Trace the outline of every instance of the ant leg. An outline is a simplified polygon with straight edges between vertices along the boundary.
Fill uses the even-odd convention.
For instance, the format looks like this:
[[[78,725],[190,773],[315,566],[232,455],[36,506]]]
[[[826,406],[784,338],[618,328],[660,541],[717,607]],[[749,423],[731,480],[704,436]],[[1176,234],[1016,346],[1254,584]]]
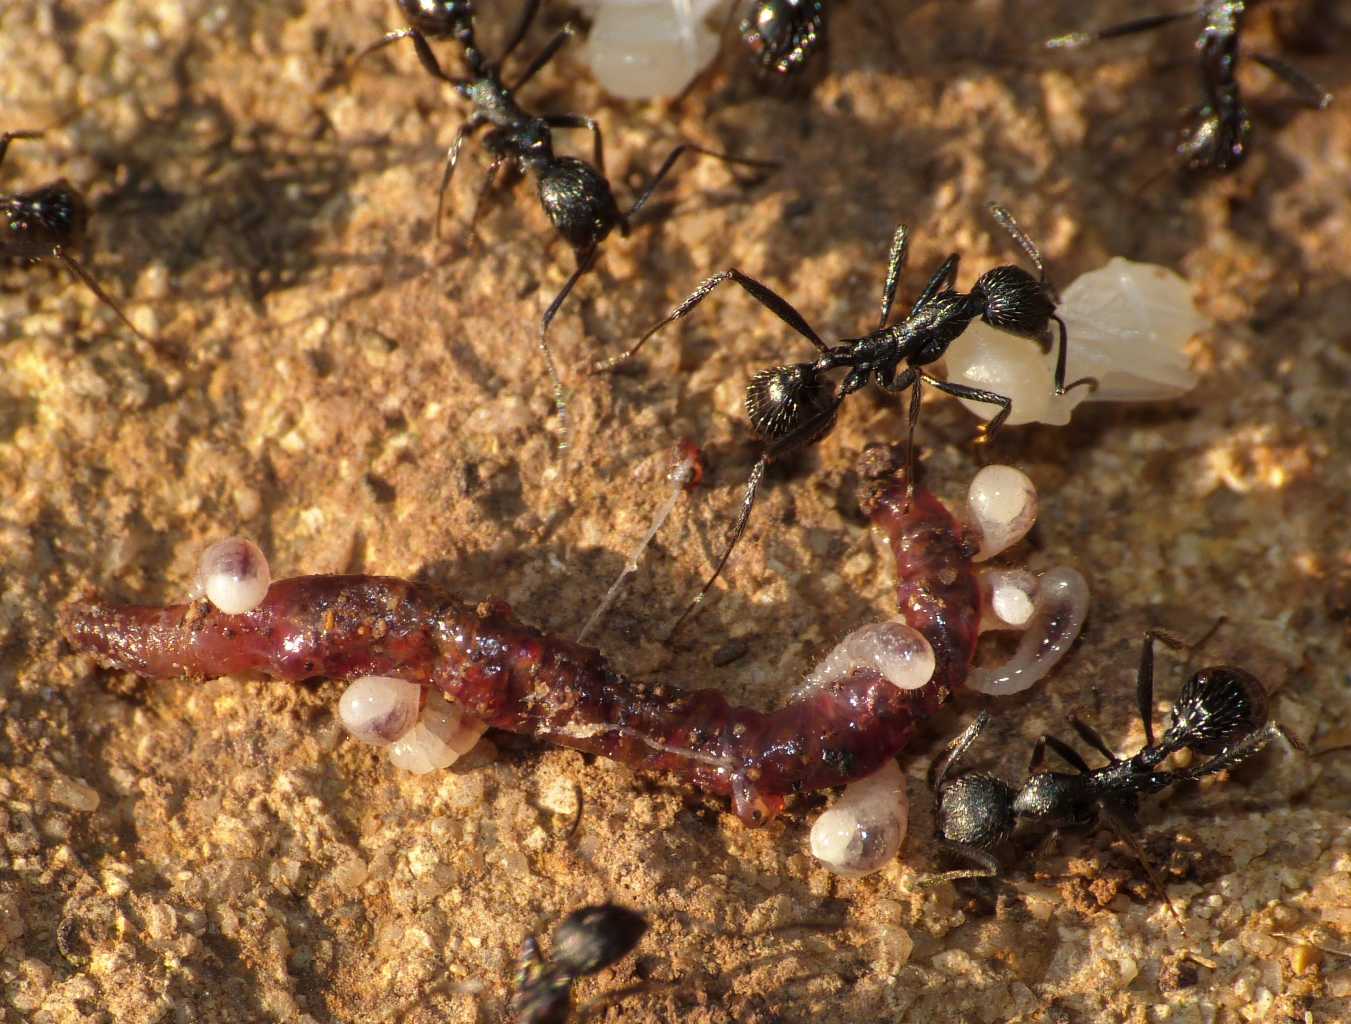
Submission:
[[[928,784],[935,793],[946,781],[953,767],[962,757],[987,725],[990,717],[987,711],[982,710],[971,724],[960,734],[950,742],[944,750],[932,763],[928,772]]]
[[[940,290],[949,289],[953,286],[961,256],[954,253],[949,255],[932,276],[924,289],[910,310],[911,317],[930,301]]]
[[[1071,715],[1068,720],[1070,725],[1082,739],[1114,764],[1120,760],[1107,746],[1101,735],[1092,726],[1075,716]]]
[[[1082,774],[1089,774],[1091,771],[1082,756],[1070,746],[1054,736],[1044,735],[1038,742],[1037,747],[1034,751],[1034,760],[1037,756],[1037,751],[1043,751],[1045,746],[1048,746],[1063,758],[1069,764]],[[1108,752],[1107,757],[1113,757]],[[1032,770],[1031,764],[1028,771]]]
[[[1129,845],[1140,863],[1148,879],[1164,902],[1173,918],[1181,925],[1182,921],[1164,887],[1162,879],[1131,829],[1129,823],[1123,819],[1112,809],[1105,805],[1100,805],[1100,816],[1106,820],[1119,837]]]
[[[1304,744],[1292,735],[1279,722],[1271,721],[1260,729],[1244,737],[1237,743],[1200,765],[1178,773],[1178,777],[1194,781],[1208,775],[1233,768],[1260,751],[1279,735],[1298,750],[1305,750]]]
[[[471,244],[476,236],[476,224],[485,200],[495,184],[497,173],[502,165],[510,158],[506,157],[497,157],[489,166],[486,171],[472,210],[470,220],[466,231],[466,235]]]
[[[1197,7],[1182,11],[1152,15],[1132,20],[1092,32],[1073,32],[1052,38],[1044,44],[1046,48],[1059,49],[1077,48],[1089,43],[1151,30],[1181,20],[1198,16],[1204,13],[1205,7]]]
[[[465,140],[487,122],[477,117],[472,117],[461,125],[447,153],[447,158],[439,188],[434,235],[438,242],[443,238],[441,226],[444,218],[444,208],[446,195],[458,162],[461,148]]]
[[[553,389],[555,405],[563,435],[560,449],[568,446],[569,423],[566,400],[563,387],[547,338],[549,326],[563,303],[582,275],[594,266],[599,250],[595,247],[578,254],[577,267],[544,313],[541,322],[538,340],[538,348],[544,360]]]
[[[138,337],[149,344],[154,345],[154,341],[148,337],[133,324],[117,304],[98,284],[79,262],[69,255],[58,245],[53,248],[52,255],[63,262],[98,298],[114,311],[126,326]]]
[[[721,160],[726,163],[766,169],[776,169],[781,165],[776,161],[766,161],[735,157],[690,143],[681,143],[667,157],[645,189],[636,200],[625,216],[625,220],[632,220],[646,204],[654,192],[679,158],[686,152],[694,152]]]
[[[562,47],[576,33],[576,26],[569,24],[559,30],[544,48],[531,62],[522,73],[520,77],[509,87],[509,91],[513,93],[518,90],[537,74],[542,68],[548,64]]]
[[[764,476],[770,455],[766,452],[758,460],[752,470],[747,482],[740,510],[729,534],[727,545],[717,564],[713,573],[672,626],[667,635],[668,642],[673,637],[686,619],[690,617],[701,604],[712,585],[720,575],[736,545],[744,532],[749,520],[758,488]]]
[[[905,266],[908,253],[908,230],[903,224],[898,226],[894,234],[888,258],[888,266],[878,325],[879,330],[885,327],[890,315],[899,278]]]
[[[991,439],[1010,414],[1012,403],[1011,398],[991,392],[945,381],[922,373],[923,380],[939,390],[959,398],[1002,406],[1000,411],[982,428],[976,443],[986,443]]]
[[[1145,631],[1137,677],[1136,695],[1138,709],[1145,734],[1146,746],[1153,747],[1155,742],[1152,718],[1154,701],[1153,688],[1154,642],[1159,641],[1174,649],[1181,649],[1187,646],[1181,638],[1164,630],[1152,629]]]
[[[603,177],[605,173],[605,168],[601,133],[598,123],[592,118],[579,115],[556,115],[543,118],[544,122],[551,128],[574,129],[586,129],[593,133],[593,162]]]
[[[1050,318],[1058,325],[1058,345],[1057,358],[1054,376],[1054,395],[1061,395],[1080,386],[1088,386],[1093,392],[1099,388],[1099,381],[1093,377],[1082,377],[1066,386],[1065,381],[1067,362],[1067,328],[1063,320],[1057,315],[1053,313]]]
[[[630,349],[595,364],[592,372],[605,372],[633,357],[651,337],[668,324],[687,315],[721,284],[729,280],[739,285],[763,306],[809,341],[823,353],[828,353],[829,349],[804,318],[791,304],[767,286],[734,268],[730,268],[706,279],[666,317],[653,326]]]
[[[535,18],[540,5],[540,0],[527,0],[522,15],[512,36],[506,44],[497,61],[499,66],[504,63],[510,55],[523,40]]]
[[[1333,94],[1325,90],[1303,72],[1277,57],[1265,54],[1252,54],[1253,58],[1272,72],[1294,90],[1301,100],[1313,109],[1318,110],[1326,109],[1334,99]]]
[[[16,139],[36,139],[41,137],[42,133],[34,131],[18,131],[14,132],[6,132],[0,135],[0,164],[3,164],[10,141]]]
[[[938,838],[936,845],[945,852],[978,865],[978,867],[951,871],[926,876],[917,880],[916,884],[922,887],[928,887],[950,881],[967,878],[999,878],[1002,872],[999,862],[990,852],[979,848]]]

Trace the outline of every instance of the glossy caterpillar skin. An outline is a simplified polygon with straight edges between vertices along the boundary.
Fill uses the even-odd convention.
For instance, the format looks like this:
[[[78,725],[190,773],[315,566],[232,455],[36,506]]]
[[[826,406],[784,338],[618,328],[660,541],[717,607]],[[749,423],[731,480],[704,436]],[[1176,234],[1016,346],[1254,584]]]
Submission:
[[[736,813],[746,825],[762,825],[777,815],[789,793],[838,786],[871,774],[906,744],[916,724],[935,710],[966,675],[977,637],[979,594],[964,530],[932,493],[916,487],[909,511],[904,510],[904,480],[895,478],[870,487],[863,506],[887,535],[897,559],[901,614],[933,647],[938,665],[933,678],[919,689],[904,691],[861,668],[769,713],[730,704],[720,692],[632,681],[613,671],[599,652],[523,625],[503,602],[465,603],[438,589],[386,576],[309,576],[274,582],[258,609],[228,616],[204,601],[165,607],[117,606],[94,599],[64,608],[61,627],[71,645],[123,670],[160,678],[254,674],[294,681],[316,677],[349,680],[368,674],[390,675],[438,688],[490,726],[612,758],[639,770],[669,772],[709,792],[731,797]]]

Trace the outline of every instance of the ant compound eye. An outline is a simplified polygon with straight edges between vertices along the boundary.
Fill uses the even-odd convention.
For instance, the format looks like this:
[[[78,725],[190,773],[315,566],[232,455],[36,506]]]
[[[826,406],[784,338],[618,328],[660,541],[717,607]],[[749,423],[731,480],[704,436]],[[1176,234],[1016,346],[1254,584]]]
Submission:
[[[1019,266],[1005,265],[986,272],[977,281],[972,293],[984,296],[986,309],[981,319],[995,328],[1023,336],[1037,336],[1043,332],[1056,309],[1044,284]]]
[[[809,430],[809,441],[827,430],[834,419],[837,406],[833,383],[819,376],[808,363],[770,368],[756,372],[747,387],[745,405],[752,428],[763,440],[772,442]]]

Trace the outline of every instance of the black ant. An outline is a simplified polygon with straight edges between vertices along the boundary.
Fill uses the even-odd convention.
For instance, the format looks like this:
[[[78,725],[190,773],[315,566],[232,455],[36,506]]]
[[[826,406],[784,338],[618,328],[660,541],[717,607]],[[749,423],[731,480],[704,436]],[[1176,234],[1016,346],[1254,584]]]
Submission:
[[[502,165],[532,174],[540,203],[556,230],[575,251],[576,269],[544,312],[537,342],[553,387],[555,405],[566,436],[566,401],[560,376],[547,341],[547,329],[580,277],[594,266],[600,244],[616,228],[627,238],[633,221],[676,162],[685,152],[695,152],[730,163],[763,168],[776,167],[775,163],[733,157],[686,142],[676,146],[629,209],[621,212],[606,175],[601,130],[594,118],[573,114],[538,116],[527,113],[516,101],[515,94],[553,58],[575,29],[570,25],[559,31],[511,85],[504,84],[499,68],[525,35],[539,7],[539,0],[530,0],[515,33],[496,63],[487,60],[474,42],[471,5],[464,0],[398,0],[414,25],[391,33],[364,50],[357,59],[398,39],[411,38],[424,70],[449,85],[474,108],[449,147],[438,194],[435,237],[440,238],[446,196],[464,141],[484,126],[492,126],[483,142],[492,157],[479,198],[491,188]],[[427,41],[427,35],[455,38],[462,46],[470,78],[455,78],[443,72]],[[583,160],[553,153],[554,129],[584,129],[592,133],[594,166]],[[476,204],[468,229],[472,235],[478,211]]]
[[[1075,716],[1068,719],[1079,737],[1108,759],[1108,764],[1092,770],[1076,750],[1054,736],[1044,735],[1034,746],[1027,779],[1018,791],[998,777],[982,772],[953,772],[990,719],[984,710],[945,750],[930,767],[929,782],[935,794],[935,818],[939,847],[977,866],[926,878],[926,883],[969,877],[998,877],[1002,869],[990,849],[1010,836],[1019,818],[1053,830],[1090,827],[1103,817],[1132,845],[1157,888],[1163,889],[1132,836],[1139,795],[1158,792],[1179,782],[1196,780],[1237,766],[1279,736],[1300,751],[1305,747],[1278,722],[1268,719],[1269,698],[1261,683],[1245,670],[1230,666],[1207,667],[1191,676],[1181,689],[1163,736],[1156,743],[1153,726],[1153,647],[1156,640],[1178,649],[1186,643],[1164,631],[1146,631],[1137,678],[1137,703],[1146,743],[1132,758],[1118,759],[1095,730]],[[1168,756],[1185,748],[1208,759],[1176,772],[1158,768]],[[1041,769],[1047,746],[1075,768],[1076,774]]]
[[[637,944],[647,928],[646,920],[634,911],[612,904],[581,908],[568,915],[554,931],[552,963],[545,964],[535,937],[527,938],[523,946],[517,982],[518,989],[510,1008],[518,1024],[564,1024],[570,1014],[571,986],[580,977],[599,972],[627,955]]]
[[[913,482],[913,448],[922,388],[924,383],[957,397],[1000,406],[1000,410],[980,432],[984,442],[996,432],[1012,410],[1007,396],[938,379],[922,369],[940,359],[953,341],[976,319],[1013,334],[1050,341],[1050,323],[1058,325],[1058,351],[1053,388],[1057,395],[1081,384],[1096,388],[1096,381],[1087,377],[1066,386],[1067,330],[1056,310],[1059,296],[1047,279],[1040,252],[1006,209],[992,202],[988,209],[1038,269],[1036,277],[1017,265],[1001,265],[981,275],[969,293],[953,290],[960,257],[954,252],[938,267],[903,322],[888,326],[897,285],[907,257],[909,236],[905,224],[898,227],[892,240],[878,326],[872,333],[828,347],[792,305],[765,285],[732,267],[707,279],[670,314],[647,331],[630,349],[596,366],[605,371],[632,356],[662,327],[687,315],[720,284],[732,280],[814,346],[821,355],[814,361],[772,367],[755,373],[746,389],[745,408],[753,431],[763,443],[763,452],[750,473],[739,513],[714,572],[671,629],[672,634],[699,605],[722,570],[747,525],[759,485],[770,462],[823,440],[833,430],[842,400],[872,381],[885,392],[910,391],[906,479]],[[838,389],[824,374],[838,368],[849,368]]]
[[[1238,85],[1239,45],[1248,3],[1243,0],[1207,0],[1201,7],[1139,18],[1094,32],[1069,33],[1049,40],[1046,45],[1052,48],[1071,48],[1100,40],[1124,36],[1153,29],[1200,14],[1205,24],[1196,44],[1199,54],[1204,103],[1190,111],[1175,151],[1189,171],[1228,171],[1238,166],[1246,157],[1253,126]],[[1326,109],[1333,97],[1297,69],[1275,56],[1253,53],[1253,57],[1293,88],[1297,95],[1313,109]]]
[[[59,260],[104,303],[115,312],[122,321],[138,338],[150,342],[69,251],[85,246],[88,218],[88,208],[81,194],[64,178],[32,190],[13,194],[0,194],[0,257],[15,258],[33,263],[49,258]],[[20,131],[0,133],[0,165],[4,161],[10,142],[16,139],[34,139],[42,137],[40,132]]]
[[[740,36],[754,56],[762,71],[790,75],[801,70],[817,49],[826,45],[826,0],[751,0],[739,25]]]

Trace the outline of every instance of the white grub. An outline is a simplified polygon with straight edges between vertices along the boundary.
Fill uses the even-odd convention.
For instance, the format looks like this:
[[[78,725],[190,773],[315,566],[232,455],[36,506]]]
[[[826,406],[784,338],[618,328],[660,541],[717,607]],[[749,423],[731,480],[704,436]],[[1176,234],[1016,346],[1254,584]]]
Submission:
[[[380,746],[386,746],[400,739],[413,727],[418,718],[422,687],[399,678],[372,675],[358,678],[346,688],[339,701],[340,720],[349,733],[359,741]]]
[[[857,668],[872,669],[900,689],[916,689],[923,686],[932,678],[936,664],[934,653],[924,636],[903,622],[888,621],[865,625],[847,635],[817,664],[795,696],[801,697],[834,680],[843,678]]]
[[[1023,539],[1035,523],[1038,510],[1037,492],[1030,478],[1013,466],[993,465],[982,469],[973,478],[968,491],[968,508],[972,524],[981,536],[981,547],[972,560],[979,562],[995,556]]]
[[[401,738],[388,747],[389,760],[395,766],[420,775],[447,767],[474,748],[486,727],[483,723],[464,714],[460,706],[448,700],[436,689],[429,691],[422,713],[413,727]]]
[[[904,777],[895,760],[888,760],[875,774],[847,785],[839,799],[814,822],[810,834],[810,852],[831,871],[845,877],[859,877],[881,869],[897,855],[906,833],[908,824],[908,800]]]
[[[199,562],[197,583],[202,592],[215,607],[227,614],[241,614],[255,609],[266,596],[271,580],[267,559],[257,546],[245,538],[232,537],[211,545],[203,553]]]
[[[981,612],[980,631],[1019,629],[1026,628],[1035,611],[1039,580],[1033,573],[1022,569],[986,569],[977,572],[981,596]]]
[[[710,26],[710,13],[722,6],[725,0],[589,0],[583,5],[593,11],[593,23],[582,53],[600,84],[610,93],[623,99],[648,99],[678,95],[714,57],[720,44],[715,28]]]
[[[1058,567],[1043,574],[1038,582],[1035,610],[1015,653],[1006,663],[993,667],[972,666],[964,683],[968,689],[984,694],[1002,696],[1022,692],[1043,678],[1065,654],[1079,633],[1087,614],[1089,599],[1087,582],[1081,574],[1069,567]]]
[[[1008,395],[1013,404],[1007,426],[1037,421],[1057,425],[1067,424],[1074,408],[1082,401],[1154,401],[1174,399],[1192,389],[1196,382],[1184,350],[1190,338],[1209,324],[1195,309],[1187,281],[1166,268],[1117,258],[1075,280],[1064,292],[1057,312],[1066,323],[1069,338],[1066,383],[1092,376],[1100,382],[1096,392],[1082,386],[1057,397],[1053,393],[1056,347],[1047,351],[1035,341],[1006,334],[976,320],[947,350],[944,360],[948,380]],[[998,407],[964,400],[962,404],[987,421]]]

